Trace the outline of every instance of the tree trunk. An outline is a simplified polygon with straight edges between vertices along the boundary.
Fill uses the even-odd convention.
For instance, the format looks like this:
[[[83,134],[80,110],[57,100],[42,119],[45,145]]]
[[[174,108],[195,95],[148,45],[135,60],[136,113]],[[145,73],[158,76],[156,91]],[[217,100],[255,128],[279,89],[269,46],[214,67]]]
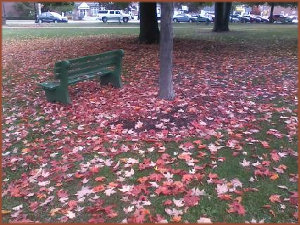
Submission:
[[[229,22],[230,14],[231,10],[232,2],[226,2],[224,7],[224,20],[223,27],[223,31],[229,31]]]
[[[156,3],[142,2],[140,4],[140,30],[139,41],[140,43],[149,44],[158,43],[159,41],[159,31],[157,19],[156,7]]]
[[[269,23],[273,23],[274,22],[273,15],[273,14],[275,3],[270,3],[271,5],[270,16]]]
[[[169,100],[173,100],[175,96],[173,87],[172,72],[173,61],[172,63],[173,47],[173,25],[172,21],[173,15],[173,3],[169,2],[161,3],[161,21],[160,44],[160,65],[159,88],[159,98]]]
[[[213,32],[221,32],[222,30],[222,26],[223,14],[224,6],[223,2],[216,2],[215,5],[215,12],[214,25]]]
[[[6,16],[4,4],[2,1],[2,25],[6,25]]]
[[[229,19],[232,3],[230,2],[218,2],[216,3],[215,4],[215,18],[213,32],[225,32],[229,31]]]

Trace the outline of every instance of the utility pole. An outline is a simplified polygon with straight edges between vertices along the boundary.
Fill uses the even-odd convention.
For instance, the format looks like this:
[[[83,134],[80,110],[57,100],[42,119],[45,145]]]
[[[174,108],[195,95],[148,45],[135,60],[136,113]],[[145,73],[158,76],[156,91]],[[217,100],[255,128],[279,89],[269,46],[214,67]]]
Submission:
[[[38,15],[42,14],[41,13],[41,3],[38,3]]]
[[[4,4],[2,1],[2,25],[6,25],[6,16]]]
[[[36,3],[34,1],[34,18],[36,22],[37,20],[37,16]]]

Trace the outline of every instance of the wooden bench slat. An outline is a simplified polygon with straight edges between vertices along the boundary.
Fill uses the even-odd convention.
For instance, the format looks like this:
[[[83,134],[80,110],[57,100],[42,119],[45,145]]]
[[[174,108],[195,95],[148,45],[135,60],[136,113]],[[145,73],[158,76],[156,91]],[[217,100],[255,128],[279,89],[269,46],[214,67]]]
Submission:
[[[112,72],[114,71],[112,70],[103,70],[101,71],[97,71],[93,73],[88,73],[90,74],[84,73],[79,74],[76,76],[69,76],[68,83],[69,84],[77,83],[78,82],[83,79],[86,80],[92,79],[96,77],[98,77],[102,75],[103,76]]]
[[[74,68],[73,69],[72,66],[68,72],[68,77],[70,73],[74,75],[77,74],[85,73],[83,72],[88,72],[89,70],[93,71],[97,71],[97,70],[101,71],[101,70],[115,65],[115,62],[103,62],[101,63],[97,61],[97,62],[94,63],[90,62],[82,65],[82,67]]]
[[[123,51],[121,50],[116,50],[107,52],[97,55],[90,56],[86,56],[74,59],[70,59],[69,62],[72,63],[76,63],[81,62],[87,60],[94,60],[96,58],[102,58],[114,56],[116,55],[117,56],[121,56],[122,58],[123,54]]]

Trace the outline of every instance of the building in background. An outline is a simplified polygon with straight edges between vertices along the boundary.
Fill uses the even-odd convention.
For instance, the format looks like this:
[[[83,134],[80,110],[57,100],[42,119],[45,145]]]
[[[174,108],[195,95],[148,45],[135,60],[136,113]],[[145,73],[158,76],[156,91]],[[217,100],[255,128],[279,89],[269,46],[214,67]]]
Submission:
[[[97,17],[98,13],[98,12],[100,9],[99,3],[97,2],[75,2],[74,7],[73,14],[73,18],[76,19],[81,19],[85,17]]]

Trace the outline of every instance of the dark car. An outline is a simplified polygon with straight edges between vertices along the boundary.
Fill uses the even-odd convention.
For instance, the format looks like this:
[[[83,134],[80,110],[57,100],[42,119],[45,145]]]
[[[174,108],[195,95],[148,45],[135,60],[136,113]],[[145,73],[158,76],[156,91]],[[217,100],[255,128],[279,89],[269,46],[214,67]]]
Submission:
[[[57,23],[68,22],[68,19],[65,17],[63,17],[59,14],[55,12],[44,12],[40,14],[37,18],[36,23],[41,23],[45,22],[49,23],[52,22]]]
[[[253,23],[255,21],[253,17],[247,16],[242,16],[240,19],[241,23]]]
[[[273,15],[273,19],[274,23],[292,23],[292,19],[291,18],[280,15]],[[270,17],[269,18],[270,20]]]
[[[197,18],[196,22],[199,23],[204,23],[208,24],[212,22],[213,20],[211,18],[202,16],[199,15]]]
[[[235,15],[230,15],[229,20],[229,21],[233,23],[237,23],[241,22],[240,17],[241,16]]]

